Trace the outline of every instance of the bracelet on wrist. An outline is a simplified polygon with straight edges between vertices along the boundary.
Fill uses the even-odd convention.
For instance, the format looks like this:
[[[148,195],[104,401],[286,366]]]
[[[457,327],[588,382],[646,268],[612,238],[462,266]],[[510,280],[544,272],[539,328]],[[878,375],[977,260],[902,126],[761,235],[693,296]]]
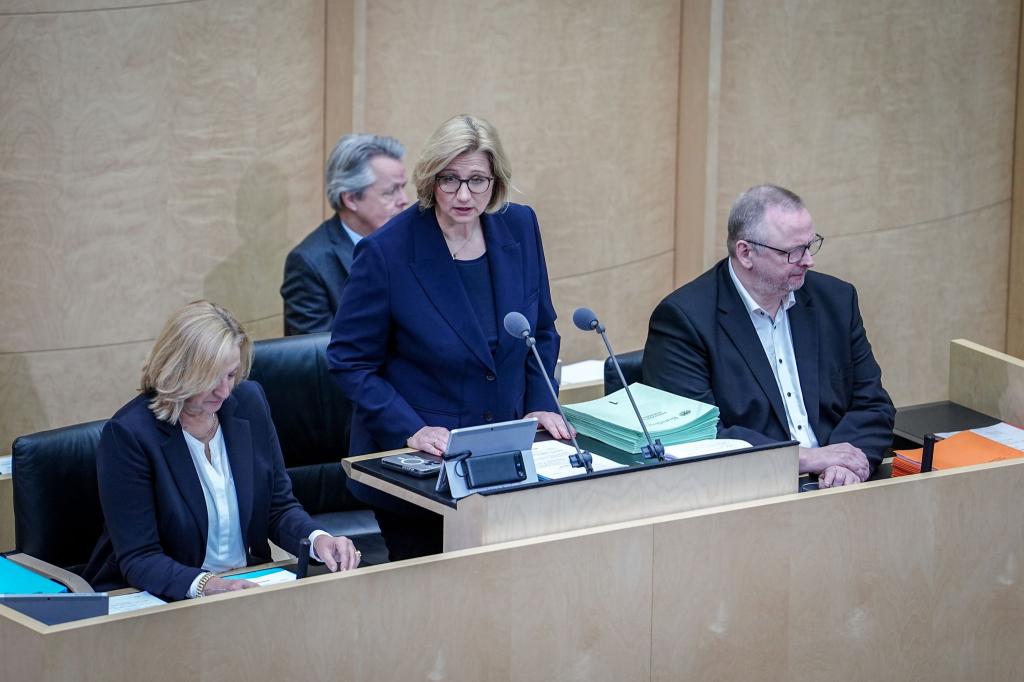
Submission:
[[[214,573],[210,572],[205,572],[200,578],[197,584],[196,591],[196,597],[199,598],[205,596],[205,590],[206,586],[210,579],[214,577]]]

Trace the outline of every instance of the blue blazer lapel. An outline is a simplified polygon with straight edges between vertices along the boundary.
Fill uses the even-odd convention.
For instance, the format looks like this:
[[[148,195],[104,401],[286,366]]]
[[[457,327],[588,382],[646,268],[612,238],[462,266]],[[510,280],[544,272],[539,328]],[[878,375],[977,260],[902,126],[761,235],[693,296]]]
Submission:
[[[221,408],[219,414],[237,499],[242,537],[248,548],[248,530],[252,514],[253,502],[254,473],[253,469],[254,455],[249,420],[234,415],[237,402],[230,395]]]
[[[820,433],[819,426],[819,401],[820,391],[818,369],[818,339],[816,314],[812,298],[801,288],[796,293],[796,302],[788,312],[793,343],[803,398],[811,426],[816,434]]]
[[[718,309],[722,314],[718,317],[719,323],[739,351],[741,356],[768,399],[783,431],[788,433],[788,421],[776,380],[748,312],[735,288],[726,265],[718,269]],[[736,386],[737,390],[743,390],[743,386]]]
[[[504,332],[503,323],[505,315],[512,311],[523,312],[524,300],[524,271],[522,249],[520,243],[515,241],[500,214],[487,214],[482,218],[487,246],[487,254],[495,297],[495,310],[498,326],[498,349],[497,354],[499,361],[510,354],[519,350],[523,342]]]
[[[412,248],[410,268],[426,294],[440,314],[462,340],[475,357],[492,372],[496,372],[495,364],[478,319],[471,306],[435,216],[433,209],[420,213],[412,229]]]
[[[173,426],[157,419],[160,429],[167,437],[161,447],[165,460],[181,496],[194,519],[201,539],[200,561],[205,552],[209,523],[204,496],[200,480],[180,426]]]

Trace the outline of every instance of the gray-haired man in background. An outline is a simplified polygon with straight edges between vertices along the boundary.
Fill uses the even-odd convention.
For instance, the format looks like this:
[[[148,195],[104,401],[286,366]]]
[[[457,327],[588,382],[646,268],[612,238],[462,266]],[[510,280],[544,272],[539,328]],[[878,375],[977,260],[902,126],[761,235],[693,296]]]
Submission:
[[[407,179],[403,159],[406,148],[392,137],[352,133],[341,138],[330,154],[325,169],[326,196],[336,213],[312,232],[290,252],[285,262],[284,279],[280,292],[284,302],[284,335],[329,331],[348,277],[355,244],[403,210],[409,203],[405,190]]]

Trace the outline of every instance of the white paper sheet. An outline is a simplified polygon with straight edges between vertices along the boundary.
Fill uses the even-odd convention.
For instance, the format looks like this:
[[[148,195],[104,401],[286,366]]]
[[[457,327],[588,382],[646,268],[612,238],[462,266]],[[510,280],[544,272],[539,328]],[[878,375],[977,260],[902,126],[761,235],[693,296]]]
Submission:
[[[1024,451],[1024,430],[1004,422],[1001,422],[991,426],[972,429],[970,431],[989,439],[1000,443],[1009,447]],[[955,434],[959,431],[951,431],[953,432],[936,433],[935,435],[942,438],[946,438]]]
[[[712,439],[667,446],[665,449],[666,459],[673,460],[687,459],[703,455],[743,449],[752,447],[749,442],[737,439]]]
[[[145,591],[109,597],[108,604],[108,612],[110,615],[128,612],[144,608],[165,604],[165,601]]]
[[[552,440],[534,443],[532,453],[538,476],[543,479],[552,480],[565,478],[585,474],[585,468],[572,468],[568,457],[576,452],[571,445]],[[626,466],[601,456],[592,454],[592,464],[594,471],[601,471],[619,468]]]

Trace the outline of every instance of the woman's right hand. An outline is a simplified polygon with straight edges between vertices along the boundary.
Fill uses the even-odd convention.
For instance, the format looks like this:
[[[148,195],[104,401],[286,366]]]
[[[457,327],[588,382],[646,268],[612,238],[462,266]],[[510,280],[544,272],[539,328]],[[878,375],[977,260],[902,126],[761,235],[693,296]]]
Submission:
[[[221,593],[258,587],[257,583],[242,579],[227,579],[215,576],[207,582],[203,591],[203,596],[210,596]]]
[[[441,427],[437,427],[425,426],[407,439],[407,445],[411,448],[421,451],[428,454],[440,456],[444,454],[449,440],[450,434],[448,429]]]

